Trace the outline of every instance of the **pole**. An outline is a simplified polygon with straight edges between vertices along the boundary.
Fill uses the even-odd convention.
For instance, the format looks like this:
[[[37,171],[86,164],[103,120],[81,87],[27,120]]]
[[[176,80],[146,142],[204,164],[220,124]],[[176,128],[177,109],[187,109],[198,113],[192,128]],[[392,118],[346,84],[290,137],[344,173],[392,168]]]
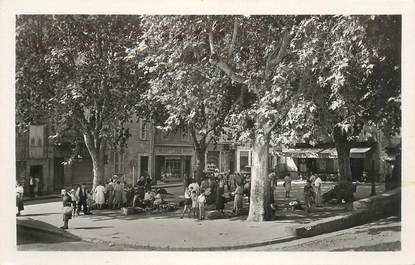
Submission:
[[[132,177],[132,186],[134,186],[135,182],[135,167],[134,164],[132,168],[133,170],[133,171],[132,174],[133,172]]]

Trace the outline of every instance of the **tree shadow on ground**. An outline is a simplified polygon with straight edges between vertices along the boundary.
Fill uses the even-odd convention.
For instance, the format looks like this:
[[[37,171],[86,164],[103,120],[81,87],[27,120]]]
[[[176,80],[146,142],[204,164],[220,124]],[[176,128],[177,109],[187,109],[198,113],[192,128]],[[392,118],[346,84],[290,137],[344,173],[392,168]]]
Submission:
[[[25,220],[17,220],[17,244],[47,243],[77,242],[82,240],[81,238],[59,228],[48,223],[37,220],[29,219]],[[42,230],[38,229],[42,227]]]

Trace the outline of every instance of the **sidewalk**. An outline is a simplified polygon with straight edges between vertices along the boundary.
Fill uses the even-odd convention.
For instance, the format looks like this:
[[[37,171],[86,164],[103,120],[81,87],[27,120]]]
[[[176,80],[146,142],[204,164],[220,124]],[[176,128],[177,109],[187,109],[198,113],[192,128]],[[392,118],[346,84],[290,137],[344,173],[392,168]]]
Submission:
[[[95,210],[93,215],[76,217],[70,220],[68,232],[87,241],[106,243],[111,243],[117,245],[133,246],[140,249],[157,250],[221,250],[264,245],[274,243],[281,242],[294,238],[296,224],[288,222],[265,222],[261,223],[249,222],[237,218],[217,220],[207,220],[201,221],[191,218],[180,219],[180,213],[175,212],[149,215],[122,216],[120,211],[104,210]],[[62,223],[59,201],[40,205],[31,205],[26,208],[22,216],[18,217],[19,223],[38,221],[44,222],[55,227],[60,227]]]
[[[186,251],[197,250],[201,251],[208,250],[226,250],[268,245],[296,239],[296,230],[307,224],[331,217],[347,216],[349,212],[345,211],[343,207],[327,205],[321,208],[317,208],[312,213],[307,215],[304,211],[293,211],[282,208],[276,212],[276,220],[262,223],[250,222],[245,221],[246,216],[232,217],[228,219],[199,221],[191,218],[180,219],[182,208],[175,212],[155,214],[141,214],[126,216],[121,215],[120,210],[93,210],[94,215],[76,217],[70,220],[67,232],[86,241],[106,243],[119,246],[134,247],[138,249],[157,250],[179,250]],[[22,216],[18,217],[19,223],[43,222],[55,228],[62,226],[61,201],[45,203],[25,206]],[[278,188],[277,195],[278,205],[283,206],[293,198],[283,198],[282,187]],[[176,197],[181,195],[181,187],[176,187],[169,190]],[[301,192],[301,184],[294,191]],[[369,189],[365,190],[360,196],[368,193]],[[226,209],[230,208],[232,203],[228,203]]]

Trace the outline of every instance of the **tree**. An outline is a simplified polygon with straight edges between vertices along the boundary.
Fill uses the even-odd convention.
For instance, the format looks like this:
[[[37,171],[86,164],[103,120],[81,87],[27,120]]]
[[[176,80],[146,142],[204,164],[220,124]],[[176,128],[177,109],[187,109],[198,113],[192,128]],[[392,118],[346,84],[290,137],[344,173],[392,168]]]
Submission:
[[[65,16],[19,15],[17,19],[16,36],[16,107],[18,120],[24,124],[43,123],[47,122],[53,125],[55,138],[59,138],[70,128],[80,133],[91,157],[93,166],[93,187],[104,177],[104,154],[109,144],[124,139],[126,134],[119,135],[123,122],[130,118],[133,112],[140,104],[140,95],[146,87],[144,74],[140,71],[136,63],[128,61],[129,49],[135,47],[141,37],[140,16],[91,16],[77,15]]]
[[[340,182],[351,187],[350,149],[354,141],[358,140],[365,128],[376,127],[393,133],[400,130],[400,29],[401,25],[399,16],[311,16],[303,19],[299,24],[294,27],[294,35],[291,42],[292,54],[295,58],[292,62],[299,71],[305,78],[300,87],[303,99],[309,107],[303,109],[311,122],[301,124],[302,128],[296,132],[304,135],[305,128],[307,140],[318,141],[319,137],[333,137],[338,155]],[[352,189],[348,188],[349,194],[352,199]],[[294,126],[298,128],[298,123],[291,122]]]
[[[140,65],[146,71],[151,72],[152,77],[150,82],[151,88],[148,92],[147,99],[155,108],[154,115],[160,112],[162,106],[167,115],[156,118],[152,117],[160,129],[167,131],[174,131],[179,128],[185,129],[191,135],[196,155],[196,180],[200,182],[205,165],[205,155],[208,145],[218,140],[223,132],[224,121],[231,108],[234,88],[230,82],[224,78],[222,73],[210,66],[208,61],[209,51],[209,46],[199,40],[192,37],[199,28],[193,24],[195,18],[172,16],[148,16],[143,19],[143,27],[146,32],[141,47],[145,47],[146,58]],[[183,34],[190,38],[182,37]]]
[[[197,64],[191,68],[190,73],[200,70],[205,76],[216,77],[220,73],[226,76],[228,80],[238,87],[237,97],[234,101],[238,110],[226,119],[234,123],[237,128],[242,129],[240,138],[251,142],[253,153],[253,164],[251,176],[251,199],[248,220],[255,221],[267,220],[272,218],[272,210],[270,206],[270,193],[268,175],[268,157],[270,136],[272,131],[278,126],[288,109],[291,93],[295,80],[291,80],[291,70],[283,61],[286,57],[291,27],[295,21],[294,17],[286,16],[257,16],[251,17],[229,16],[170,16],[166,17],[147,17],[150,25],[148,32],[151,39],[158,38],[164,52],[159,55],[158,62],[164,65],[169,64],[176,64],[176,58],[182,56],[183,60],[197,58]],[[199,86],[198,89],[206,89],[206,86]],[[173,76],[176,81],[182,77]],[[144,42],[142,46],[148,45]]]

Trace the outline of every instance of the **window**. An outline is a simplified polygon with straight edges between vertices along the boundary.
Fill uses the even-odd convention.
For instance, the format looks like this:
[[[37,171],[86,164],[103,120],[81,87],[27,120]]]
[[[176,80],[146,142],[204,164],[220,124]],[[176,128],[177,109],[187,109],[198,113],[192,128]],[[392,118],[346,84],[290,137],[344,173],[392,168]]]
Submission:
[[[42,141],[40,137],[38,140],[38,146],[41,147],[42,145]]]
[[[119,151],[115,151],[114,154],[114,173],[123,173],[124,171],[124,155],[119,153]]]
[[[166,173],[171,174],[173,177],[181,175],[180,174],[180,159],[170,158],[165,160],[165,165]]]
[[[147,140],[148,138],[148,122],[144,121],[146,120],[140,119],[140,140]]]
[[[319,169],[322,170],[326,170],[327,168],[327,161],[324,159],[317,159],[317,164]]]
[[[31,146],[35,146],[35,138],[31,138]]]
[[[239,171],[243,171],[247,170],[244,168],[249,165],[249,151],[240,151],[240,166]]]

